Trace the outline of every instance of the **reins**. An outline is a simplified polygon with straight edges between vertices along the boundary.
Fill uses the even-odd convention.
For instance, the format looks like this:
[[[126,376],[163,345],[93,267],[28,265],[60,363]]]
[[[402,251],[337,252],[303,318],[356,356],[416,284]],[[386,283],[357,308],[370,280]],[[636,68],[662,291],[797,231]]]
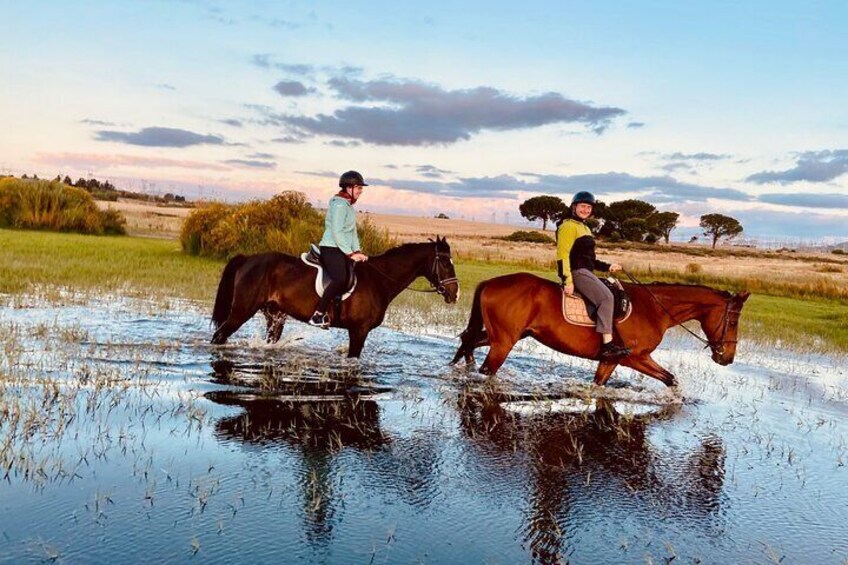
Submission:
[[[721,323],[722,327],[722,334],[720,342],[715,345],[710,341],[702,337],[688,328],[671,313],[650,289],[648,285],[640,281],[626,270],[622,269],[622,272],[635,284],[645,289],[654,300],[672,320],[675,324],[681,327],[687,332],[701,342],[705,344],[705,348],[710,347],[720,354],[723,349],[725,343],[727,343],[726,337],[730,311],[730,301],[728,301],[725,310]]]
[[[458,277],[449,277],[444,279],[440,278],[439,269],[439,257],[446,257],[450,258],[450,254],[436,251],[431,271],[432,276],[439,281],[434,283],[428,279],[431,289],[418,289],[407,286],[403,289],[417,292],[428,293],[435,292],[442,295],[446,292],[445,285],[454,282],[458,282]],[[385,272],[368,261],[365,261],[366,265],[370,266],[373,270],[389,281],[397,283],[397,279],[385,273]]]

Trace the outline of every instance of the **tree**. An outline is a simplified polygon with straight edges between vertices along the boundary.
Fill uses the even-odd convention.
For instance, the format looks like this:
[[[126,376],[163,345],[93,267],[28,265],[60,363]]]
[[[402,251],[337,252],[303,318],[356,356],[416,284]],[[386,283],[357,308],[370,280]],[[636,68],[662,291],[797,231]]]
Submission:
[[[731,217],[720,214],[708,214],[700,217],[700,226],[703,230],[704,235],[712,238],[712,248],[714,249],[718,240],[723,237],[729,240],[743,232],[743,227],[737,220]]]
[[[595,210],[595,216],[605,221],[599,233],[603,236],[609,237],[613,232],[617,232],[626,239],[633,241],[642,241],[648,228],[647,219],[656,213],[656,208],[646,201],[631,199],[611,203],[604,207]],[[630,222],[626,228],[625,223],[633,219],[641,219],[645,222]]]
[[[628,218],[622,223],[620,233],[623,238],[629,241],[639,242],[643,241],[644,236],[647,231],[647,221],[642,218]]]
[[[675,212],[658,212],[649,217],[648,222],[648,228],[650,232],[664,238],[667,245],[669,242],[670,233],[676,226],[679,219],[679,214]]]
[[[556,219],[564,214],[568,210],[568,206],[558,197],[544,195],[531,198],[523,202],[519,207],[520,215],[531,221],[539,219],[543,220],[543,230],[545,230],[548,221]]]

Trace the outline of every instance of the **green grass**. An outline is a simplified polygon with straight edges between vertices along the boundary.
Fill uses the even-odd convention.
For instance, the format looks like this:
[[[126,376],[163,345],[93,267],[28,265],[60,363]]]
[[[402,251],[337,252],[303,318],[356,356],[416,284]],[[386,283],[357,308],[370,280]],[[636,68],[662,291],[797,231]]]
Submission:
[[[102,293],[117,292],[134,296],[152,296],[184,298],[212,302],[224,262],[183,254],[178,241],[129,237],[94,236],[0,229],[0,292],[16,294],[31,292],[47,287],[65,287],[85,292]],[[788,345],[827,351],[848,351],[848,302],[818,297],[800,298],[755,293],[746,305],[741,321],[743,338],[767,343],[779,340]],[[403,292],[393,304],[389,312],[414,311],[419,320],[447,325],[459,332],[465,327],[475,286],[482,280],[515,271],[527,271],[555,280],[555,272],[534,270],[521,266],[458,259],[455,266],[462,285],[461,301],[455,306],[446,306],[441,298],[433,294]],[[714,282],[713,286],[736,291],[742,284],[729,280]],[[422,279],[413,284],[414,288],[425,289],[430,286]],[[645,283],[654,279],[642,275]]]
[[[216,287],[224,262],[182,254],[179,241],[115,236],[91,236],[87,235],[0,229],[0,293],[22,293],[31,292],[45,286],[55,286],[102,293],[119,291],[135,295],[153,294],[166,296],[213,300]]]

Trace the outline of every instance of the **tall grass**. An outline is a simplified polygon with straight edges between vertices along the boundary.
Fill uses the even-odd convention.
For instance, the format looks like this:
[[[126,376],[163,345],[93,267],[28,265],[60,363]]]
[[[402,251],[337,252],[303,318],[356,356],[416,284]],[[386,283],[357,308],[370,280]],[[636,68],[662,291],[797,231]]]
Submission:
[[[324,215],[312,207],[302,193],[289,191],[279,194],[266,201],[257,200],[237,205],[213,203],[193,211],[183,223],[180,238],[183,250],[187,253],[218,258],[228,258],[238,254],[252,254],[269,251],[297,254],[307,250],[310,243],[316,243],[321,239],[324,228]],[[367,254],[380,253],[397,244],[396,240],[388,235],[387,231],[378,228],[367,218],[358,223],[358,231],[363,251]]]
[[[801,299],[824,299],[848,302],[848,288],[838,282],[811,272],[806,277],[788,280],[759,278],[747,276],[727,276],[705,273],[700,269],[686,265],[683,273],[671,270],[655,269],[630,269],[629,272],[639,279],[648,282],[654,281],[705,285],[735,291],[746,290],[752,293]]]
[[[100,211],[90,193],[82,189],[68,186],[60,182],[7,177],[0,179],[0,227],[7,228],[32,229],[102,235],[107,234],[120,235],[125,234],[125,220],[119,211],[113,210]]]

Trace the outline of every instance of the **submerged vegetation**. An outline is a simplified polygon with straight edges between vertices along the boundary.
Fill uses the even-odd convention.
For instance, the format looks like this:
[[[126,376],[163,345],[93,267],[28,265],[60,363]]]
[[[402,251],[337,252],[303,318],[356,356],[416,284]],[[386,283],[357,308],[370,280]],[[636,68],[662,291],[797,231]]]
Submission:
[[[0,292],[21,295],[40,293],[51,288],[63,288],[88,293],[119,292],[124,295],[190,299],[211,302],[224,264],[209,251],[207,257],[181,253],[179,244],[172,240],[125,237],[102,237],[0,229]],[[848,298],[844,286],[824,279],[827,273],[806,272],[803,278],[780,280],[750,279],[738,276],[715,276],[686,264],[678,271],[630,270],[640,280],[702,284],[734,291],[746,289],[754,293],[741,318],[741,339],[801,347],[818,351],[848,351]],[[456,271],[463,288],[457,306],[447,306],[432,295],[413,292],[403,292],[389,309],[386,322],[391,327],[439,327],[450,333],[465,327],[475,287],[480,281],[521,269],[553,280],[555,271],[530,262],[523,264],[496,262],[455,253]],[[425,289],[427,284],[419,280],[412,287]],[[214,216],[215,206],[209,206],[204,214]],[[375,241],[386,234],[374,229]],[[301,252],[309,242],[305,242],[293,252]],[[360,228],[360,234],[372,233]]]
[[[184,222],[180,236],[182,247],[186,253],[217,258],[229,258],[239,254],[251,254],[274,251],[295,255],[307,250],[310,243],[317,243],[322,237],[324,226],[324,216],[309,203],[304,194],[287,190],[265,201],[257,200],[235,205],[213,203],[194,210]],[[368,218],[357,223],[363,253],[370,254],[382,253],[398,243],[386,231],[378,228]]]
[[[0,178],[0,228],[32,229],[100,235],[108,234],[115,235],[125,234],[125,220],[119,211],[112,210],[100,210],[89,192],[80,188],[68,186],[60,182],[34,179],[20,179],[12,177]]]

